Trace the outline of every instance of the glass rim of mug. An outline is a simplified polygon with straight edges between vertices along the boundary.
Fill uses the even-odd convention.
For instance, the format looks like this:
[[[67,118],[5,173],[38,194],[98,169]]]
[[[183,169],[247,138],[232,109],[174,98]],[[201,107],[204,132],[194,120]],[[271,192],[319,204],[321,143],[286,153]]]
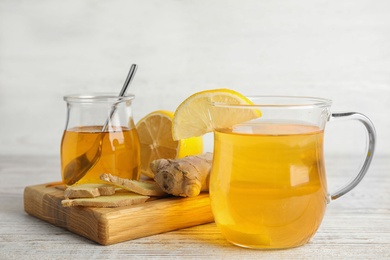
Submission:
[[[261,108],[300,108],[304,109],[311,108],[315,108],[330,107],[332,103],[332,100],[324,98],[315,97],[307,96],[292,96],[270,95],[251,95],[246,97],[254,103],[250,104],[247,103],[243,104],[239,104],[216,102],[210,101],[211,106],[217,107],[230,108],[249,108],[254,107]]]
[[[63,97],[66,102],[79,103],[101,102],[115,102],[113,103],[128,101],[132,100],[136,97],[135,96],[134,94],[127,94],[124,96],[120,96],[119,97],[117,93],[109,92],[104,92],[100,93],[96,93],[76,94],[66,95]]]

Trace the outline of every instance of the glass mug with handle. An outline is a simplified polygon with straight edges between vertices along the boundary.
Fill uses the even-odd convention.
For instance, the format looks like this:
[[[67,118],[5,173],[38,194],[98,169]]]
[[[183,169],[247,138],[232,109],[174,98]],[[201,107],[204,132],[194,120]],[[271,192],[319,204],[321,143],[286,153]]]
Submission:
[[[228,129],[214,129],[214,157],[210,180],[210,196],[212,209],[217,226],[228,241],[239,246],[262,249],[279,249],[295,247],[305,244],[312,238],[319,227],[323,218],[327,204],[350,191],[361,181],[369,167],[374,153],[376,135],[374,126],[368,118],[362,114],[353,112],[343,113],[330,113],[331,100],[306,97],[250,96],[254,105],[232,105],[213,102],[212,109],[221,113],[229,113],[233,108],[236,112],[257,114],[261,116],[253,120],[235,125]],[[337,121],[338,119],[355,120],[363,123],[368,134],[367,156],[360,171],[353,181],[334,193],[328,194],[323,149],[325,124],[329,121]],[[217,113],[211,114],[212,121]]]

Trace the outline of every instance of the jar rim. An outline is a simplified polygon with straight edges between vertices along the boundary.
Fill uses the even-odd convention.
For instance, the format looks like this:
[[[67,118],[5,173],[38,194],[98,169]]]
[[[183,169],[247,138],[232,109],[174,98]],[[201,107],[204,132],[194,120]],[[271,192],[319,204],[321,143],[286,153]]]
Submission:
[[[133,100],[135,98],[135,94],[127,94],[124,96],[118,96],[118,94],[116,93],[107,92],[103,93],[94,93],[78,94],[74,94],[66,95],[62,98],[67,102],[83,103],[88,102],[121,102]]]

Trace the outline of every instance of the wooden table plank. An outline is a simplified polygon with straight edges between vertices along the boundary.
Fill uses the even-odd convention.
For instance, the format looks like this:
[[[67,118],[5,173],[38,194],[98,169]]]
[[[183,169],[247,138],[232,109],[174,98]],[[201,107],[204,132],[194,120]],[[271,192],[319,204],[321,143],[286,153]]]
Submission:
[[[51,156],[0,156],[0,175],[3,179],[0,183],[0,259],[83,259],[87,258],[102,259],[223,259],[390,259],[390,156],[379,156],[374,159],[372,166],[366,177],[357,188],[345,196],[329,204],[323,223],[314,238],[304,246],[288,250],[268,251],[248,250],[231,245],[221,236],[214,223],[202,225],[137,239],[108,246],[103,246],[61,228],[52,225],[26,214],[23,208],[23,189],[27,186],[60,179],[59,166],[59,158]],[[329,186],[332,191],[350,179],[355,167],[346,162],[359,160],[343,157],[334,157],[327,159],[327,167],[329,178]]]

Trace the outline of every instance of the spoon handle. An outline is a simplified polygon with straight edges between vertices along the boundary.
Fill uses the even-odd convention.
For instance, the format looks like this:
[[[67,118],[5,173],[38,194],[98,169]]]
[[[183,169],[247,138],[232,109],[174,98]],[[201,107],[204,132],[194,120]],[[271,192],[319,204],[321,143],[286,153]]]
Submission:
[[[132,64],[129,71],[126,79],[120,92],[118,96],[119,97],[125,96],[127,91],[128,86],[129,86],[133,79],[138,67],[138,65],[134,64]],[[114,103],[111,109],[110,114],[102,128],[102,132],[105,132],[107,129],[109,123],[112,119],[115,113],[116,109],[116,103]]]
[[[137,70],[138,66],[136,64],[132,64],[128,73],[127,77],[119,94],[119,96],[124,96],[126,93],[128,87],[131,83]]]

